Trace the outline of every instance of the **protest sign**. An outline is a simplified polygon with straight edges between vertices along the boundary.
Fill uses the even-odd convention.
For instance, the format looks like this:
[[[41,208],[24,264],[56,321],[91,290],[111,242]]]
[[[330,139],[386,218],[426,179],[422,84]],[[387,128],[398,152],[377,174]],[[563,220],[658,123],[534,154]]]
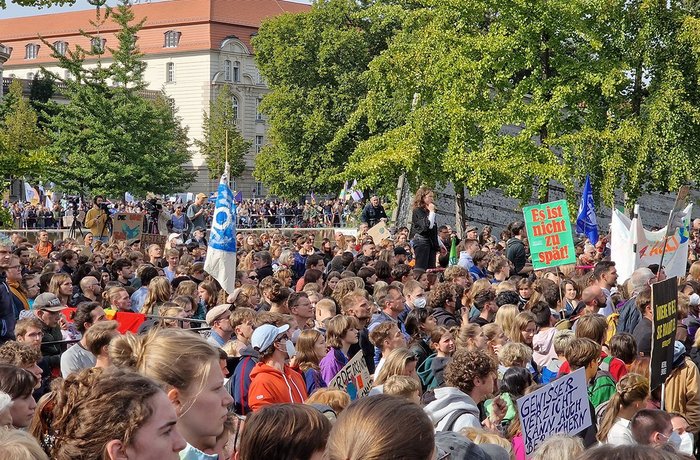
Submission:
[[[666,245],[663,266],[668,277],[676,276],[681,277],[686,276],[686,268],[690,239],[690,227],[692,207],[692,202],[683,209],[682,225],[670,232],[670,236],[666,238],[668,226],[656,231],[648,231],[643,228],[642,220],[639,213],[631,220],[617,209],[613,209],[611,225],[611,260],[615,262],[620,282],[628,279],[635,269],[661,263],[661,256],[664,251],[664,240]]]
[[[140,247],[142,252],[146,255],[147,248],[152,244],[158,244],[163,250],[167,240],[167,236],[158,234],[153,234],[145,233],[141,235]]]
[[[576,257],[573,241],[572,231],[567,202],[563,200],[538,205],[530,206],[523,209],[524,218],[534,270],[575,263]]]
[[[126,241],[130,244],[137,240],[139,240],[142,232],[144,214],[130,213],[118,213],[113,216],[113,231],[112,238],[115,240]]]
[[[677,285],[677,278],[673,277],[652,285],[651,305],[653,314],[652,327],[652,342],[650,366],[650,384],[652,390],[663,384],[670,373],[672,369],[677,320],[677,300],[678,296]]]
[[[385,222],[381,221],[368,230],[367,234],[372,237],[373,241],[376,245],[380,244],[382,240],[392,237],[387,227]]]
[[[581,368],[554,381],[527,395],[516,400],[518,412],[521,422],[522,432],[526,455],[529,457],[542,442],[551,435],[558,434],[574,435],[589,427],[592,423],[592,416],[588,396],[585,369]]]
[[[353,356],[350,360],[333,378],[327,387],[345,391],[350,395],[351,401],[368,395],[372,386],[372,378],[363,357],[363,353],[360,351]]]

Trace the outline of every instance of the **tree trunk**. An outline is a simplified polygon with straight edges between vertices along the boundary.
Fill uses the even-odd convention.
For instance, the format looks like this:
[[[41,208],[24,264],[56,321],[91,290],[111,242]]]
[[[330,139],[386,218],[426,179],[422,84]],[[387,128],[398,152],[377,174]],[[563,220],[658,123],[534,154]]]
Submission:
[[[455,230],[459,238],[462,239],[463,237],[463,232],[465,228],[466,220],[465,191],[465,186],[461,183],[454,183],[455,197],[454,203],[455,203]]]

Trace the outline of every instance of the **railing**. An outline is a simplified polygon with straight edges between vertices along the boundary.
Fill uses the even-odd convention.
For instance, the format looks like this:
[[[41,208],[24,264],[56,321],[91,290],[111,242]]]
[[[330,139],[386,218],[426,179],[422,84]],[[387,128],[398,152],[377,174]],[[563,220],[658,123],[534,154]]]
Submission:
[[[3,77],[2,81],[3,89],[3,94],[7,94],[10,86],[14,80],[19,80],[22,84],[24,94],[29,96],[34,80],[8,77]],[[53,81],[54,97],[64,97],[65,91],[67,89],[67,85],[63,82],[59,81]],[[145,99],[149,99],[154,100],[163,94],[160,91],[146,90],[141,90],[137,93]]]

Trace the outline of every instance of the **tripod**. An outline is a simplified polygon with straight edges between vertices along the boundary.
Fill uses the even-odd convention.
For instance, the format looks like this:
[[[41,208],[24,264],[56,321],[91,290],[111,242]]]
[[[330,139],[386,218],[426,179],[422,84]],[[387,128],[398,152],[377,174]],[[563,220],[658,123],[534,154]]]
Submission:
[[[160,234],[158,224],[158,216],[154,217],[150,215],[146,215],[146,229],[145,233],[148,234]]]
[[[103,224],[99,237],[102,238],[105,232],[105,230],[108,230],[108,236],[111,237],[113,233],[113,224],[112,219],[108,212],[106,212],[106,219],[104,223]]]
[[[69,231],[69,238],[75,239],[78,232],[84,239],[84,235],[82,230],[82,226],[78,219],[78,211],[77,206],[73,206],[72,210],[73,212],[73,219]]]

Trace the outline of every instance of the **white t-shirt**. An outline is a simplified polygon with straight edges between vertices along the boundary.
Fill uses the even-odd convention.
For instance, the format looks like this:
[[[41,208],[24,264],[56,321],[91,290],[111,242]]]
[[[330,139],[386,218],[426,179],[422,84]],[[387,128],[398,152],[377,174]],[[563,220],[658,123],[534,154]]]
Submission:
[[[607,439],[607,443],[613,446],[630,445],[636,444],[632,436],[630,428],[630,422],[629,420],[618,417],[615,421],[608,434]]]

